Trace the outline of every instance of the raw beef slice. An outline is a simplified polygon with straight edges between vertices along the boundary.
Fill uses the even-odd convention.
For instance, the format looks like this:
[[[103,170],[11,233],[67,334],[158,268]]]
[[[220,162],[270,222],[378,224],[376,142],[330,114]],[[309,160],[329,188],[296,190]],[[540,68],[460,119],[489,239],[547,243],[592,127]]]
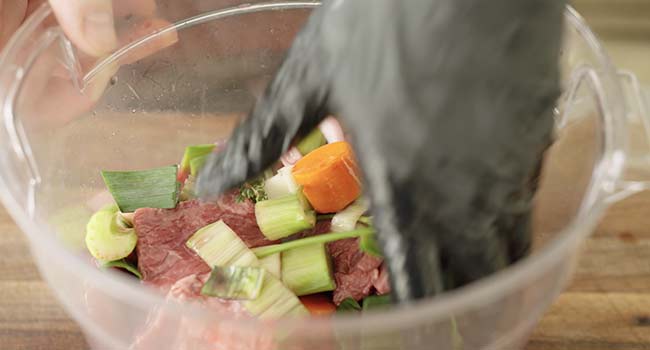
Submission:
[[[233,194],[226,194],[216,204],[194,200],[179,203],[175,209],[164,209],[142,208],[136,211],[134,217],[134,226],[138,237],[138,241],[136,250],[138,255],[138,266],[143,276],[143,282],[166,289],[180,279],[191,274],[200,274],[210,271],[209,266],[197,255],[185,245],[188,238],[200,228],[221,219],[232,228],[249,247],[253,247],[273,243],[264,237],[257,226],[254,215],[254,206],[251,202],[236,203]]]

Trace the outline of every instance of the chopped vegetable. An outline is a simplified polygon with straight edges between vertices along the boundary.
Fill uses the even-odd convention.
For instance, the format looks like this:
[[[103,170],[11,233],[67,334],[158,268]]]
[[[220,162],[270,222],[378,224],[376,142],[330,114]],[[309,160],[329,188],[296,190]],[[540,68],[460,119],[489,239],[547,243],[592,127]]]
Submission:
[[[95,213],[91,218],[86,227],[86,233],[85,242],[88,249],[92,256],[101,261],[115,261],[127,257],[135,248],[137,241],[137,236],[134,229],[127,226],[121,217],[118,212],[117,206],[110,205]]]
[[[287,195],[294,194],[299,191],[299,186],[295,182],[291,173],[291,166],[287,166],[279,169],[277,174],[267,179],[264,184],[264,189],[266,193],[268,199],[275,199],[283,197]]]
[[[319,147],[328,143],[320,129],[316,128],[305,136],[296,146],[298,150],[303,156],[314,150]]]
[[[298,161],[292,169],[292,173],[296,182],[303,187],[303,192],[316,211],[320,213],[327,213],[338,212],[354,201],[361,194],[361,189],[357,166],[352,149],[347,142],[336,142],[321,147],[311,152]]]
[[[261,266],[265,268],[269,273],[278,278],[281,278],[281,253],[276,253],[278,254],[273,254],[259,259]]]
[[[177,205],[180,185],[177,181],[177,166],[169,166],[139,171],[102,171],[102,176],[106,185],[111,193],[121,212],[132,212],[139,208],[147,207],[152,208],[173,208]]]
[[[315,212],[306,209],[307,204],[300,193],[299,193],[278,198],[257,202],[255,206],[255,213],[258,226],[264,235],[271,240],[276,240],[313,227],[315,223]]]
[[[190,175],[195,176],[199,175],[198,174],[198,173],[205,163],[209,155],[203,155],[195,158],[190,161]]]
[[[282,253],[282,280],[286,286],[298,296],[306,295],[335,290],[336,286],[333,278],[330,258],[323,243],[315,243],[286,251]]]
[[[120,268],[126,270],[140,279],[142,279],[142,275],[136,266],[135,266],[124,259],[123,259],[112,261],[101,263],[101,266],[107,268]]]
[[[351,204],[343,210],[333,216],[331,222],[331,227],[332,231],[337,232],[342,232],[349,231],[353,230],[356,226],[357,222],[360,218],[368,209],[368,204],[366,200],[361,198]]]
[[[259,295],[256,299],[244,301],[243,305],[252,315],[256,315],[260,319],[273,319],[285,316],[299,316],[308,314],[307,310],[296,296],[279,280],[270,274],[266,274]]]
[[[361,305],[354,299],[349,297],[345,299],[338,305],[337,312],[359,311],[361,310]]]
[[[254,254],[236,234],[236,233],[221,220],[198,230],[186,243],[189,248],[193,250],[210,266],[244,266],[256,267],[260,266],[260,262]],[[261,319],[303,315],[308,313],[295,295],[274,276],[269,273],[264,276],[261,289],[256,299],[243,301],[242,305],[253,315],[257,316]]]
[[[346,232],[327,233],[325,234],[313,236],[277,244],[254,248],[252,250],[259,259],[269,255],[294,249],[316,243],[327,243],[343,239],[361,237],[365,235],[370,235],[375,233],[374,229],[370,227],[361,228]]]
[[[260,263],[255,255],[228,225],[223,222],[223,219],[200,229],[190,237],[186,243],[187,247],[196,252],[210,267],[221,266],[256,266]]]
[[[313,316],[326,316],[331,315],[337,311],[336,307],[332,301],[330,295],[320,294],[314,294],[305,296],[301,296],[299,299],[311,314]]]
[[[182,161],[180,166],[183,171],[191,171],[191,174],[197,174],[191,170],[191,162],[197,158],[206,156],[213,152],[216,146],[213,144],[202,144],[200,145],[193,145],[186,147]]]
[[[251,182],[247,182],[241,185],[239,191],[237,198],[237,202],[242,202],[248,199],[255,203],[266,200],[267,196],[264,190],[264,179],[259,179]]]
[[[388,295],[377,295],[369,296],[363,299],[363,305],[362,310],[365,311],[372,309],[379,309],[384,308],[391,305],[391,296],[387,294]]]
[[[365,235],[360,238],[359,243],[359,247],[362,252],[378,257],[383,257],[382,251],[377,242],[374,236],[369,235]]]
[[[262,287],[262,283],[266,272],[264,268],[253,267],[231,266],[223,267],[215,266],[212,271],[208,279],[201,290],[201,294],[208,296],[226,299],[245,300],[251,300],[257,298]]]

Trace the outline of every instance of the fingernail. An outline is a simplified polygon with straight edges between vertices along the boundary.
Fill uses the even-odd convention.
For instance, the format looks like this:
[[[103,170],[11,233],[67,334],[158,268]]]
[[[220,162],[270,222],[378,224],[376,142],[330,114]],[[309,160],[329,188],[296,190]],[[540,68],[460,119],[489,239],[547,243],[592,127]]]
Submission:
[[[115,31],[112,12],[91,12],[85,15],[84,20],[84,32],[85,38],[91,47],[92,47],[97,51],[96,54],[104,54],[110,52],[117,46],[117,39]]]

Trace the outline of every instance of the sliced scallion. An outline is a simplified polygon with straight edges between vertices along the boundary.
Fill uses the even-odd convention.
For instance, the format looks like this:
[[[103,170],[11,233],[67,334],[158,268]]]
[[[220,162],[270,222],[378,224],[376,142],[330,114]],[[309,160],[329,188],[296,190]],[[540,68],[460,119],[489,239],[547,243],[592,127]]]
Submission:
[[[307,201],[301,198],[302,194],[298,193],[292,195],[288,195],[280,198],[261,201],[255,204],[255,212],[257,223],[261,231],[268,239],[273,240],[281,239],[293,234],[313,227],[315,223],[315,212],[305,209]]]
[[[286,286],[298,296],[313,294],[333,290],[337,287],[333,278],[330,258],[323,243],[316,243],[298,248],[289,250],[282,253],[282,280]]]
[[[101,174],[105,183],[122,212],[132,212],[139,208],[147,207],[152,208],[174,208],[177,204],[180,185],[176,179],[178,169],[175,165],[146,170],[136,171],[102,171]]]
[[[266,271],[264,268],[253,267],[231,266],[223,267],[215,265],[208,279],[200,291],[202,295],[226,299],[245,300],[251,300],[257,298],[262,287]]]

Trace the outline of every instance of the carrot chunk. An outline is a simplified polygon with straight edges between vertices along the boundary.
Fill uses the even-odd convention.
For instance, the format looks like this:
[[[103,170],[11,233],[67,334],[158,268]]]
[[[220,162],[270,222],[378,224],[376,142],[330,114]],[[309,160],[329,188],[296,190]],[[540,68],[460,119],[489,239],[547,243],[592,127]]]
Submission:
[[[293,166],[292,173],[295,180],[303,189],[303,193],[315,210],[320,213],[333,213],[341,210],[359,197],[361,190],[358,167],[351,146],[346,142],[342,141],[325,145],[314,150],[303,157]]]
[[[307,310],[314,316],[325,316],[330,315],[336,312],[336,307],[332,301],[331,298],[326,295],[322,294],[314,294],[305,296],[298,297]]]

